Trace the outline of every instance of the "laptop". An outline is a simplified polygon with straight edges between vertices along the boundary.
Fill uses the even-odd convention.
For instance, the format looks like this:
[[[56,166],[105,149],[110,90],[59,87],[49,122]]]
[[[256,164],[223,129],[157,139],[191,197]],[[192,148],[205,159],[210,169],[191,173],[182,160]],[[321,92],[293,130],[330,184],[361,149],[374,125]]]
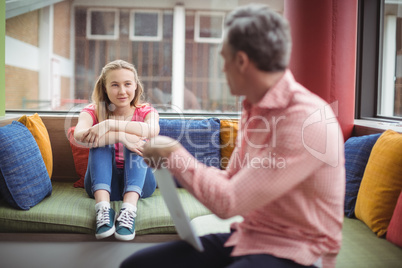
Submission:
[[[157,169],[153,172],[157,181],[159,189],[167,206],[167,207],[175,225],[178,234],[181,239],[184,240],[193,246],[198,251],[202,252],[204,249],[199,238],[196,234],[188,216],[185,212],[181,203],[179,199],[175,181],[173,177],[170,172],[166,169]]]

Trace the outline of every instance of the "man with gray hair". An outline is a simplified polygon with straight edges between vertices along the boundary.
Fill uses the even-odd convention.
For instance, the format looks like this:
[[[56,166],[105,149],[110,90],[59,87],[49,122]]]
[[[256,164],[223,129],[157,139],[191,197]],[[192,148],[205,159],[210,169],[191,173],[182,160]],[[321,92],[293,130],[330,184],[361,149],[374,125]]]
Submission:
[[[201,239],[205,252],[198,252],[182,240],[162,244],[137,252],[124,261],[121,267],[312,267],[335,267],[335,260],[340,248],[345,184],[343,138],[335,114],[327,103],[297,83],[288,67],[291,49],[291,40],[287,20],[263,5],[247,5],[236,9],[227,16],[225,34],[221,52],[224,62],[223,68],[232,94],[236,96],[245,96],[237,141],[226,170],[220,170],[200,164],[178,143],[169,138],[158,136],[145,145],[144,154],[149,165],[154,166],[161,161],[186,189],[215,214],[224,219],[240,214],[245,221],[232,224],[230,233],[205,235]],[[273,158],[281,160],[279,165]]]

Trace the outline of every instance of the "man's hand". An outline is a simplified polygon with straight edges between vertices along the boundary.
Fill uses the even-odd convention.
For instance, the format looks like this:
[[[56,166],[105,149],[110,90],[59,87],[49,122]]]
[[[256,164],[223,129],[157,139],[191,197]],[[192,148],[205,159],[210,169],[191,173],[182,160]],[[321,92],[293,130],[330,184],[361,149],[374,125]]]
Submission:
[[[182,145],[177,141],[168,137],[164,136],[157,136],[152,138],[149,142],[145,144],[143,152],[143,156],[145,161],[150,167],[155,168],[160,168],[162,164],[170,155],[174,151],[182,147]]]

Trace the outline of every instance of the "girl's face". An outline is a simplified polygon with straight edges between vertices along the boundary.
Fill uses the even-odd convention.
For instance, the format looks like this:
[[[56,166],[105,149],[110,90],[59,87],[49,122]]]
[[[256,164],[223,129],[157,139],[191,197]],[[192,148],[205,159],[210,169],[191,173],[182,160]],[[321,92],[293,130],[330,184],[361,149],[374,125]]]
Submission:
[[[121,108],[130,107],[130,103],[134,98],[137,87],[134,76],[133,72],[127,69],[120,69],[114,70],[109,71],[106,75],[106,94],[108,95],[109,99],[117,108]]]

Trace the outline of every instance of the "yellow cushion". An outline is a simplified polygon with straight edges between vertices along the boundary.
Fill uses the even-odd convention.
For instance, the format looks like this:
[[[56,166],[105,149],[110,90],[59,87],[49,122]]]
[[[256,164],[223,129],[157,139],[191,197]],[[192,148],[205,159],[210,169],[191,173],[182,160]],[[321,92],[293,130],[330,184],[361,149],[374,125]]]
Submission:
[[[238,126],[238,121],[236,120],[221,120],[220,123],[220,134],[221,156],[221,167],[222,169],[226,169],[228,162],[235,147],[236,140],[237,136]]]
[[[370,228],[374,232],[380,237],[385,235],[400,193],[402,189],[402,135],[392,130],[386,130],[379,138],[373,147],[365,170],[357,198],[355,211],[356,217],[366,223]]]
[[[50,140],[47,129],[40,117],[36,112],[34,115],[30,116],[25,115],[18,119],[18,121],[26,126],[29,130],[33,136],[36,141],[39,148],[46,167],[50,179],[52,174],[53,168],[53,159],[51,145]]]

